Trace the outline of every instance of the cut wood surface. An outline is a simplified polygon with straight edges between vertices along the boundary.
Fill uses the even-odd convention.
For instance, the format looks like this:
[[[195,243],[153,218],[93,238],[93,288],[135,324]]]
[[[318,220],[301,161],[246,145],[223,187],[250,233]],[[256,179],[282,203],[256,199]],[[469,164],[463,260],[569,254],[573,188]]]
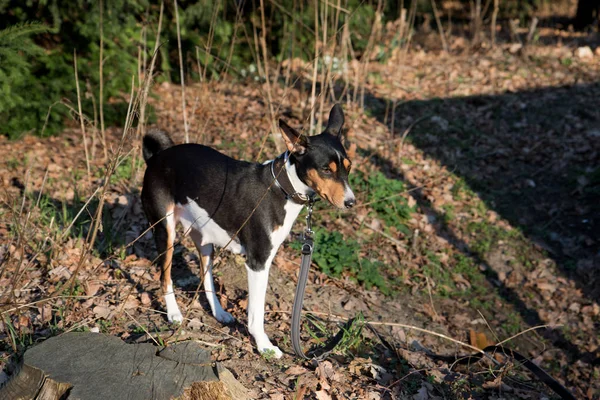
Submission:
[[[0,391],[0,400],[24,399],[47,400],[70,399],[92,400],[119,399],[135,400],[162,399],[207,400],[247,399],[246,390],[228,370],[211,361],[210,352],[201,348],[194,342],[179,343],[160,350],[152,344],[127,344],[119,338],[96,333],[69,333],[49,339],[25,352],[21,369]]]

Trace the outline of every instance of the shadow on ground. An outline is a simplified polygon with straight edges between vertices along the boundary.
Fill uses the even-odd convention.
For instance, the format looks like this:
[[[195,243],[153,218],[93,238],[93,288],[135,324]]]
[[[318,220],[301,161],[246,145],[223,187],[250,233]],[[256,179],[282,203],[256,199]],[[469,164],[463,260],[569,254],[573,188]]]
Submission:
[[[594,83],[493,95],[410,101],[398,105],[396,109],[396,136],[389,133],[391,142],[416,121],[408,133],[408,139],[428,156],[437,160],[453,172],[493,210],[520,230],[542,253],[554,260],[561,274],[573,281],[589,301],[600,302],[600,253],[598,249],[600,233],[600,110],[597,103],[600,96],[600,83]],[[498,274],[481,253],[471,248],[451,230],[441,224],[437,233],[478,264],[485,266],[487,279],[495,286],[499,284]],[[549,329],[544,334],[556,346],[566,351],[570,359],[595,364],[599,363],[598,350],[581,349],[564,336],[560,329]],[[503,285],[498,288],[498,293],[520,313],[524,321],[533,326],[546,323],[537,311],[523,301],[522,293]],[[391,100],[367,94],[365,101],[365,110],[389,126],[390,118],[385,116]],[[371,160],[389,177],[407,180],[389,159],[375,152]],[[445,219],[417,189],[411,193],[423,211],[441,221]]]

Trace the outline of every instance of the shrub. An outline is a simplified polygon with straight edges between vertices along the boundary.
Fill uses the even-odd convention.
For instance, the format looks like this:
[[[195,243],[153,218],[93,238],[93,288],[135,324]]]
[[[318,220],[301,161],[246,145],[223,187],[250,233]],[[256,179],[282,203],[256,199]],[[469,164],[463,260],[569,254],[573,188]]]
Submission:
[[[15,6],[10,0],[0,0],[0,78],[2,94],[0,98],[0,117],[4,122],[0,132],[12,138],[18,137],[24,132],[51,134],[60,129],[69,109],[66,105],[76,105],[76,96],[73,61],[73,51],[77,51],[79,75],[85,114],[93,115],[92,100],[84,98],[86,93],[98,98],[99,82],[99,68],[100,10],[98,1],[89,1],[55,2],[22,2]],[[148,2],[143,0],[111,0],[104,13],[104,98],[114,100],[105,106],[107,124],[115,124],[111,117],[120,117],[120,103],[121,94],[128,91],[132,75],[137,74],[137,53],[141,38],[142,19],[137,18],[148,8]],[[152,46],[152,35],[148,35],[148,47]],[[27,23],[35,19],[41,23]]]

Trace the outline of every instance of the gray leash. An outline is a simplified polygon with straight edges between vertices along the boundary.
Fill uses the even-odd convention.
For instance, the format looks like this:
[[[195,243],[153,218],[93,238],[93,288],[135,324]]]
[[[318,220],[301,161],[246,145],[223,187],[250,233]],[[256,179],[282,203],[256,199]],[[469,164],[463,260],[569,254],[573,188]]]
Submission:
[[[328,357],[343,336],[343,330],[340,331],[325,348],[323,353],[317,356],[307,356],[302,349],[300,336],[301,314],[307,281],[314,248],[313,234],[311,218],[314,204],[316,199],[312,196],[307,204],[306,228],[303,236],[301,265],[297,285],[292,311],[291,334],[291,340],[294,351],[298,357],[305,359],[310,359],[320,361]],[[350,320],[347,325],[351,324],[353,320]]]

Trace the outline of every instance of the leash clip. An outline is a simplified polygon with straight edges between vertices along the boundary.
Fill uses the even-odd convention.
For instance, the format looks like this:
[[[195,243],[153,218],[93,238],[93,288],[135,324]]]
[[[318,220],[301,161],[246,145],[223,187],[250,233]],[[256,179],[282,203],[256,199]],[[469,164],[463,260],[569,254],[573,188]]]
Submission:
[[[313,205],[320,199],[313,195],[309,195],[307,205],[306,228],[304,234],[304,241],[308,237],[312,240],[312,235],[315,233],[312,229],[312,221]]]

